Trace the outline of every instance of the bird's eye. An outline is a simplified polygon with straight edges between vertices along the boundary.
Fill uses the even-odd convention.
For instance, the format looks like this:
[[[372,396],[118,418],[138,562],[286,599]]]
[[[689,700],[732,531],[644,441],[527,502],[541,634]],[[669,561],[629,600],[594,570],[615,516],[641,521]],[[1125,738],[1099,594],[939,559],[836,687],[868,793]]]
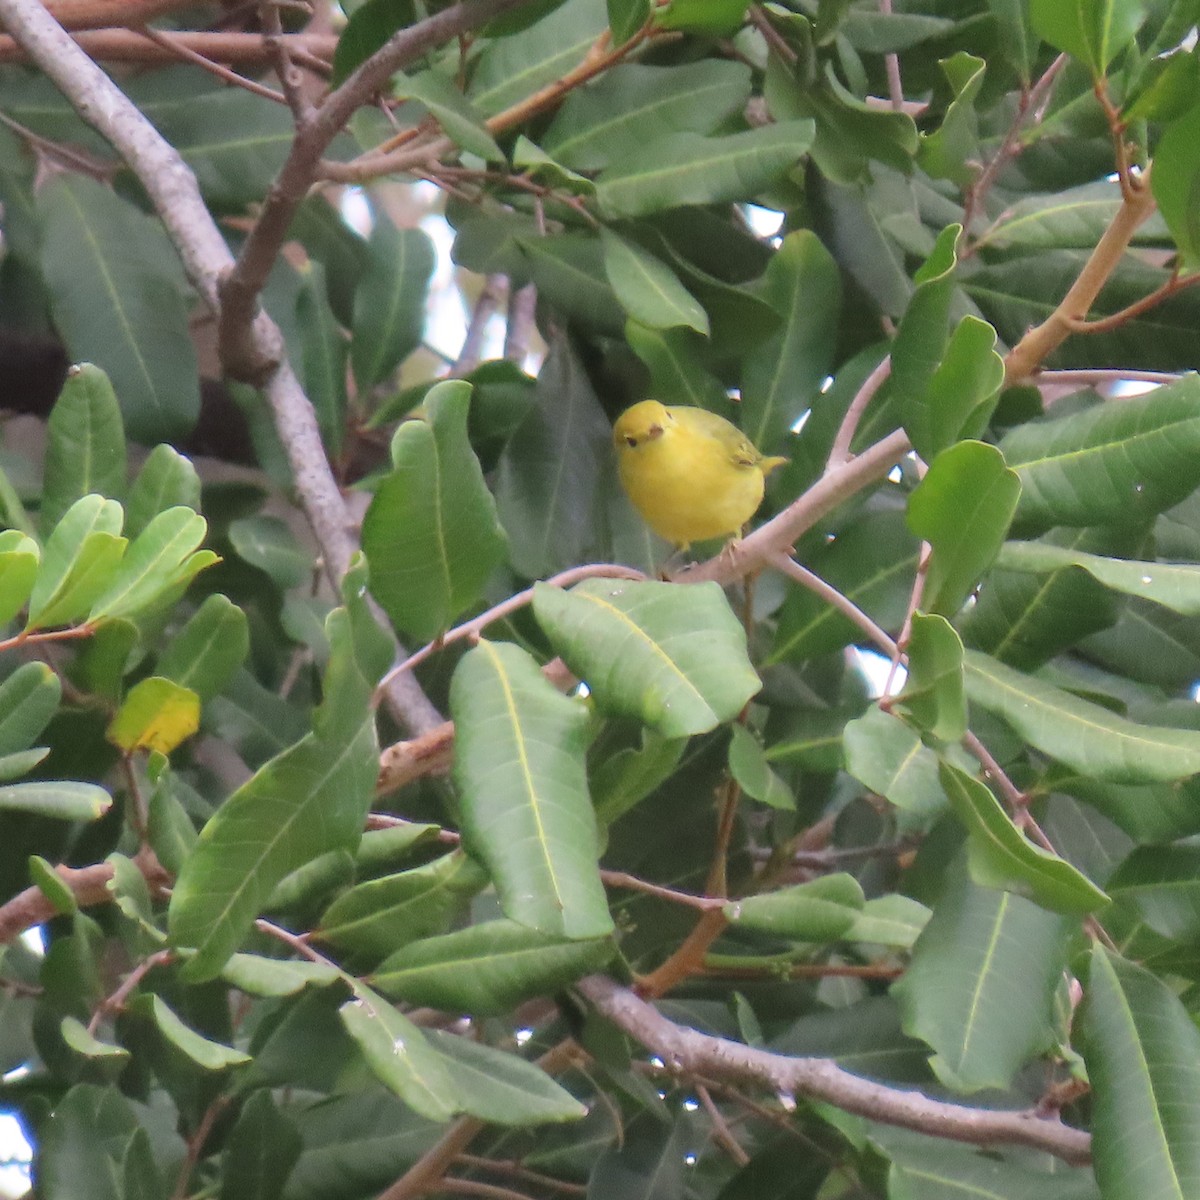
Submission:
[[[629,447],[634,448],[638,445],[638,440],[636,437],[627,435],[624,440]]]

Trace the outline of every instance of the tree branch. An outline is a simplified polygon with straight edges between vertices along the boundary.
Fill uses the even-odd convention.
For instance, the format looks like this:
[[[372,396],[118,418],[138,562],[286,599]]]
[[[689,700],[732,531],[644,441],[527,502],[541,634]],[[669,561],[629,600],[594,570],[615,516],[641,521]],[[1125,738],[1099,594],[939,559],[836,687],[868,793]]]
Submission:
[[[256,382],[272,371],[272,361],[246,333],[258,305],[258,299],[284,241],[295,212],[318,173],[322,154],[357,109],[388,83],[392,73],[441,44],[523,4],[530,0],[465,0],[395,34],[382,48],[369,57],[299,125],[288,157],[267,194],[258,218],[242,247],[235,265],[222,282],[219,327],[219,353],[225,369],[235,378]]]
[[[1091,1138],[1087,1133],[1028,1112],[983,1110],[929,1099],[918,1092],[888,1087],[851,1074],[827,1058],[790,1058],[677,1026],[632,992],[604,976],[594,975],[579,982],[578,988],[599,1013],[679,1073],[707,1075],[729,1083],[753,1083],[785,1097],[803,1095],[826,1102],[848,1112],[929,1135],[981,1146],[1021,1145],[1045,1151],[1075,1166],[1089,1163]]]

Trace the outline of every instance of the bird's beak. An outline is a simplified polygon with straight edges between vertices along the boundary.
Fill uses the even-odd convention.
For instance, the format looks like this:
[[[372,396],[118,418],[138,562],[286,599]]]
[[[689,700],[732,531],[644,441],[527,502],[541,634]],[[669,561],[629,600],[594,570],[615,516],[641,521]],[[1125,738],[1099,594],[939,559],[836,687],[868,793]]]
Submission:
[[[654,440],[662,436],[664,431],[664,427],[656,423],[651,425],[647,431],[647,440]]]

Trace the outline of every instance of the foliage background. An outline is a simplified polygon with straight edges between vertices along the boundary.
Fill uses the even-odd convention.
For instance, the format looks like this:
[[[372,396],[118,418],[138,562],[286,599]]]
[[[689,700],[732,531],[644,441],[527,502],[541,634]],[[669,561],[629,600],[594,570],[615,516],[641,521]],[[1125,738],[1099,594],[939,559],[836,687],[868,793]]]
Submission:
[[[48,419],[36,454],[7,426],[0,452],[0,1100],[29,1130],[39,1197],[663,1197],[1190,1197],[1200,1192],[1200,1034],[1196,1031],[1200,618],[1198,307],[1196,0],[792,0],[563,0],[236,6],[0,0],[0,321],[7,407]],[[674,572],[615,484],[609,422],[645,395],[720,411],[789,465],[773,475],[758,529]],[[429,200],[445,218],[471,318],[452,360],[425,340],[435,248],[421,224]]]

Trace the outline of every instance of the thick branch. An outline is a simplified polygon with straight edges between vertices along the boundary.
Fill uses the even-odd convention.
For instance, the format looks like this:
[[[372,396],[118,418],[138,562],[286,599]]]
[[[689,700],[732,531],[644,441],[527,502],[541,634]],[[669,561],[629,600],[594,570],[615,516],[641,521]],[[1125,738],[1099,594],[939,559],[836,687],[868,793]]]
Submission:
[[[915,1091],[902,1090],[871,1082],[845,1071],[831,1059],[797,1058],[772,1053],[677,1026],[628,989],[598,974],[585,979],[577,986],[602,1015],[663,1060],[670,1069],[684,1074],[703,1074],[727,1083],[752,1083],[784,1096],[805,1095],[870,1119],[935,1136],[982,1146],[1021,1145],[1045,1151],[1071,1164],[1082,1165],[1090,1161],[1090,1135],[1054,1120],[1038,1117],[1033,1112],[983,1110],[932,1100]]]
[[[1138,179],[1136,188],[1130,191],[1096,246],[1080,274],[1062,301],[1044,322],[1027,333],[1005,358],[1006,384],[1020,383],[1034,373],[1045,360],[1076,328],[1076,323],[1085,319],[1100,292],[1128,248],[1137,229],[1155,211],[1155,201],[1151,193],[1149,176],[1147,171]]]

